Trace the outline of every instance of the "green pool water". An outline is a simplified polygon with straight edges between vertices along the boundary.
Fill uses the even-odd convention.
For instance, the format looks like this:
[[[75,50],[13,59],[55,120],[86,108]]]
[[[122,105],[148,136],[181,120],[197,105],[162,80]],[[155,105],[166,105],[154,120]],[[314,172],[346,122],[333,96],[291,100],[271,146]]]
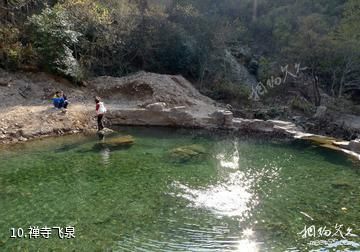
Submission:
[[[48,139],[19,145],[0,147],[0,251],[313,251],[360,251],[360,164],[339,153],[319,148],[306,143],[265,140],[260,137],[247,138],[232,136],[215,136],[200,131],[138,128],[120,128],[120,135],[132,134],[136,141],[133,146],[126,148],[101,145],[95,136],[76,136]],[[200,148],[205,149],[205,153],[187,158],[171,155],[173,149],[194,144]],[[50,227],[51,233],[49,240],[42,236],[29,238],[29,227],[41,228]],[[68,228],[68,235],[75,229],[75,238],[59,239],[57,230],[52,227]]]

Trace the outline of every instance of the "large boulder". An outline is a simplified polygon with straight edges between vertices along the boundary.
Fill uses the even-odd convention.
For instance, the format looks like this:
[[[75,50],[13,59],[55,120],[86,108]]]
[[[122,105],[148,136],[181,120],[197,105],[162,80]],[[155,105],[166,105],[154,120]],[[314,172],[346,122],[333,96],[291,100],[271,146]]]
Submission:
[[[162,102],[156,102],[158,103],[153,103],[146,106],[146,109],[152,111],[164,111],[162,110],[166,109],[166,103]]]
[[[233,114],[231,111],[227,110],[218,110],[208,115],[211,117],[214,124],[220,127],[224,127],[228,128],[233,126]]]
[[[360,153],[360,139],[358,139],[350,141],[349,145],[349,149],[352,151],[357,152],[355,153]]]
[[[97,132],[97,134],[103,136],[107,136],[115,133],[115,131],[111,129],[107,128],[105,128]]]

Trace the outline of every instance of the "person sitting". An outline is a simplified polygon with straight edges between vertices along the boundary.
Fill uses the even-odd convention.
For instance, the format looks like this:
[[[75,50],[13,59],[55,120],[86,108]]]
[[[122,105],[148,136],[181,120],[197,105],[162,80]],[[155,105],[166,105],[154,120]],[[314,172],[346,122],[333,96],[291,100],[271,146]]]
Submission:
[[[53,100],[53,104],[55,108],[61,109],[64,108],[66,110],[68,106],[69,103],[67,97],[64,93],[63,91],[57,91],[54,96],[52,100]]]
[[[54,107],[59,109],[62,108],[63,104],[63,102],[64,102],[60,91],[56,91],[56,92],[53,98],[52,99]]]

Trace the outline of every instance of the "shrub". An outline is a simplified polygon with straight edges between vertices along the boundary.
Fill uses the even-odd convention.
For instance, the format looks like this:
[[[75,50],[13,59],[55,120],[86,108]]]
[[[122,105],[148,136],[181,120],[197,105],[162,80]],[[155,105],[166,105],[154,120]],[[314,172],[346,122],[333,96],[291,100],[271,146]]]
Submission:
[[[22,47],[20,42],[19,44],[19,31],[17,28],[9,26],[5,26],[0,28],[0,58],[1,66],[6,68],[9,69],[15,69],[19,66],[21,59],[21,55]]]
[[[239,104],[246,105],[250,103],[249,99],[250,89],[244,85],[231,83],[231,82],[222,81],[221,83],[220,81],[209,87],[209,94],[212,98],[236,105],[241,105]]]
[[[307,115],[312,115],[316,110],[314,106],[303,98],[297,97],[296,97],[292,99],[290,103],[292,109],[300,111],[306,114]]]

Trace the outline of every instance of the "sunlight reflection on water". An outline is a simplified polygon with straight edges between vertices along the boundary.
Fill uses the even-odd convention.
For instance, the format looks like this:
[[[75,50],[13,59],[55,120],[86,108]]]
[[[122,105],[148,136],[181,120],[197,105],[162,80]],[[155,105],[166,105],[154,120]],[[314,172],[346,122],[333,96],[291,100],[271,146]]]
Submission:
[[[172,184],[182,192],[178,196],[182,197],[190,201],[190,206],[197,208],[204,208],[211,211],[218,216],[227,216],[231,217],[236,216],[241,216],[252,207],[256,204],[256,196],[249,191],[249,187],[244,184],[243,181],[244,175],[239,171],[231,174],[225,183],[222,182],[204,189],[193,189],[176,181]]]
[[[227,152],[223,152],[216,155],[216,158],[219,162],[221,167],[226,168],[234,169],[238,169],[239,168],[239,164],[240,156],[238,149],[238,144],[236,141],[234,144],[234,149],[229,157],[227,154],[228,154]]]
[[[240,252],[258,252],[259,250],[258,243],[252,240],[254,236],[255,232],[251,229],[245,229],[242,233],[244,237],[244,239],[240,240],[238,243],[237,250],[235,251]]]
[[[250,240],[244,239],[239,241],[238,246],[236,251],[239,252],[256,252],[260,251],[258,247],[256,242]]]
[[[254,179],[248,178],[244,172],[239,169],[240,155],[237,142],[235,141],[231,150],[224,150],[221,152],[216,154],[215,157],[218,162],[219,173],[222,174],[222,179],[217,182],[217,183],[206,188],[192,188],[179,182],[173,182],[172,186],[178,189],[180,192],[174,196],[188,199],[190,207],[207,209],[213,213],[217,218],[228,217],[233,217],[244,218],[258,203],[257,197],[252,191],[250,187],[254,182]],[[250,229],[245,229],[242,234],[243,239],[236,241],[236,246],[235,251],[257,252],[259,249],[257,242],[253,241],[254,235],[254,231]]]
[[[240,155],[236,141],[231,152],[222,152],[215,155],[220,166],[219,168],[221,174],[225,170],[224,178],[217,183],[206,188],[197,189],[191,188],[178,182],[174,182],[173,186],[180,189],[181,193],[176,196],[185,198],[191,202],[190,206],[197,208],[204,208],[209,210],[219,217],[225,216],[232,217],[236,216],[241,217],[248,211],[257,204],[256,195],[251,192],[250,187],[253,181],[245,176],[244,172],[239,170],[239,165]],[[226,172],[227,169],[236,170],[236,172]]]

